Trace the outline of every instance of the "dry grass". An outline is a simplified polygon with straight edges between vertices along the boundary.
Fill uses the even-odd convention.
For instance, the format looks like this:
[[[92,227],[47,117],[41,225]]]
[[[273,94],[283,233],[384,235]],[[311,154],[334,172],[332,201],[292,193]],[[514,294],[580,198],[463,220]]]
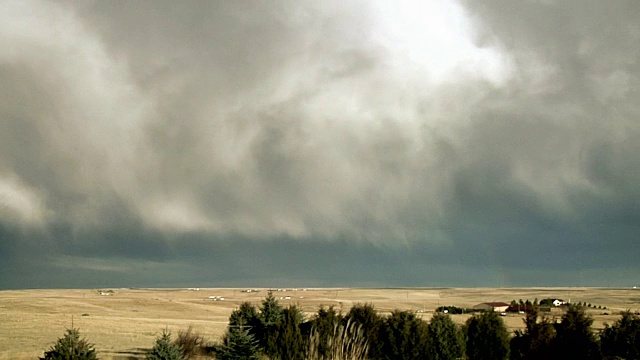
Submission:
[[[236,289],[173,290],[169,289],[114,289],[113,296],[102,296],[95,290],[36,290],[0,291],[0,359],[32,359],[38,356],[69,328],[73,317],[74,326],[80,329],[82,335],[95,345],[102,359],[127,359],[152,346],[157,335],[166,327],[175,334],[192,326],[193,330],[209,340],[218,341],[224,332],[230,312],[246,300],[258,306],[266,291],[246,293]],[[274,292],[277,298],[290,296],[291,300],[280,300],[284,305],[295,303],[310,315],[316,312],[320,305],[333,305],[345,313],[354,303],[372,303],[378,311],[389,312],[394,309],[422,311],[418,315],[428,321],[438,305],[455,305],[461,307],[470,307],[480,302],[557,297],[574,302],[586,302],[596,305],[606,306],[607,310],[589,309],[589,313],[595,318],[594,326],[600,329],[605,321],[611,323],[618,318],[617,312],[628,309],[640,311],[640,289],[547,288],[500,289],[490,288],[450,288],[446,289],[316,289]],[[514,330],[523,326],[522,315],[510,315],[504,318],[508,327]],[[453,315],[453,320],[460,324],[466,320],[467,315]],[[225,301],[211,301],[207,296],[223,296]]]
[[[200,334],[193,330],[193,326],[190,325],[187,330],[180,330],[175,340],[175,344],[179,346],[183,353],[186,359],[194,359],[201,355],[206,355],[207,351],[212,345]]]
[[[327,339],[327,347],[328,353],[321,355],[320,352],[321,335],[314,329],[310,335],[306,358],[309,360],[323,360],[327,359],[336,360],[365,360],[368,353],[368,343],[360,326],[348,322],[344,325],[336,324],[332,332]]]

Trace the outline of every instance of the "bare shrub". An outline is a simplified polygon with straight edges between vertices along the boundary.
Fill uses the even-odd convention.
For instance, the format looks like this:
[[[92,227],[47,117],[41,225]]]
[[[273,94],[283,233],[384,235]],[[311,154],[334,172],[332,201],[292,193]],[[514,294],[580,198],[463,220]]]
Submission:
[[[177,337],[173,343],[180,348],[183,354],[185,359],[192,359],[199,355],[203,355],[207,353],[208,345],[206,339],[201,335],[193,329],[190,325],[186,331],[180,330]]]

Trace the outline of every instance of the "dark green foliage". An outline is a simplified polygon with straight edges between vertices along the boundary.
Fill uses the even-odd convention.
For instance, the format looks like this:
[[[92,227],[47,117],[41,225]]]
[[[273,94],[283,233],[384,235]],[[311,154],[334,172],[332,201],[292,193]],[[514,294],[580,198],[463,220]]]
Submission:
[[[241,325],[247,328],[249,333],[258,341],[259,348],[267,351],[270,346],[273,347],[273,338],[278,325],[282,319],[283,309],[277,300],[270,290],[267,296],[262,300],[259,313],[256,312],[254,306],[248,303],[242,304],[239,309],[235,310],[230,317],[230,325]],[[272,345],[268,344],[271,338]]]
[[[553,323],[547,317],[542,317],[540,322],[538,322],[538,313],[534,310],[526,314],[525,325],[525,331],[517,330],[510,342],[510,359],[515,360],[523,360],[548,359],[552,358],[553,352],[553,342],[555,338],[555,331]]]
[[[306,348],[306,338],[303,334],[300,327],[304,321],[304,317],[300,309],[295,306],[291,306],[283,311],[281,320],[276,326],[276,331],[271,333],[268,342],[266,353],[273,358],[283,360],[300,360],[304,359]]]
[[[547,307],[553,306],[553,300],[555,299],[550,298],[547,298],[540,300],[539,305],[542,306],[549,306]]]
[[[465,325],[465,331],[467,336],[466,349],[466,354],[470,360],[502,360],[507,358],[509,353],[509,336],[503,321],[496,312],[488,311],[472,317],[468,319]]]
[[[390,360],[408,360],[421,359],[425,358],[427,351],[427,324],[416,316],[413,312],[394,310],[389,317],[385,319],[379,335],[379,340],[381,344],[380,358]]]
[[[633,314],[629,311],[621,313],[622,317],[610,327],[607,323],[601,334],[601,344],[602,354],[607,358],[640,359],[640,316]]]
[[[333,306],[327,307],[329,308],[320,307],[317,313],[311,321],[311,328],[317,338],[318,356],[325,358],[331,350],[329,342],[335,334],[337,327],[342,323],[342,316]]]
[[[222,360],[254,360],[259,359],[259,354],[258,341],[249,333],[248,329],[244,328],[241,326],[230,326],[223,339],[222,345],[220,345],[216,351],[216,358]]]
[[[282,319],[283,311],[282,307],[277,300],[273,295],[271,291],[269,291],[267,296],[262,302],[260,310],[260,316],[262,321],[265,326],[275,325]]]
[[[381,358],[380,351],[381,342],[378,339],[379,334],[382,323],[383,320],[374,308],[372,304],[354,304],[344,318],[344,322],[349,322],[360,327],[368,345],[369,343],[369,357],[372,359],[377,359]]]
[[[184,358],[182,351],[178,345],[174,344],[171,340],[171,333],[165,329],[162,333],[156,340],[154,347],[150,350],[146,357],[147,360],[183,360]]]
[[[229,319],[229,326],[241,326],[247,329],[250,334],[258,341],[263,337],[264,327],[261,317],[254,305],[253,305],[248,302],[243,302],[240,307],[232,312]]]
[[[581,307],[572,305],[568,307],[568,311],[564,314],[560,323],[555,325],[556,335],[554,350],[554,357],[557,359],[566,359],[570,358],[587,360],[590,359],[601,359],[599,346],[596,337],[591,328],[593,319],[586,314],[585,310]]]
[[[435,314],[428,325],[427,332],[427,358],[432,360],[459,359],[464,355],[464,336],[461,329],[451,320],[450,316],[443,314]]]
[[[56,344],[52,346],[49,350],[44,353],[44,357],[40,359],[49,360],[94,360],[98,358],[92,344],[89,344],[87,340],[83,338],[80,338],[80,334],[78,329],[67,329],[65,335],[57,340]]]
[[[461,314],[465,313],[465,309],[454,306],[441,306],[435,309],[435,311],[440,313],[444,313],[446,309],[448,314]],[[466,311],[467,313],[471,311]]]
[[[253,305],[248,302],[245,302],[240,305],[240,307],[232,312],[229,319],[229,325],[235,326],[238,325],[247,325],[255,322],[260,320],[260,315],[254,305]]]
[[[283,318],[283,309],[277,300],[273,295],[271,291],[269,291],[267,296],[262,301],[260,309],[260,321],[261,323],[259,329],[253,332],[256,338],[259,342],[259,346],[263,349],[266,354],[272,355],[275,350],[275,342],[279,325]]]

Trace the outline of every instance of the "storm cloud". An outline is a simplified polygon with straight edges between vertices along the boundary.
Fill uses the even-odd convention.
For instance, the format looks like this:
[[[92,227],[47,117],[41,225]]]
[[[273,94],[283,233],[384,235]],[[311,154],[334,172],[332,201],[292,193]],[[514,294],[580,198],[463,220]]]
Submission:
[[[640,281],[640,124],[640,5],[631,0],[607,4],[596,1],[463,1],[416,1],[302,2],[282,1],[105,2],[7,1],[0,5],[0,206],[0,287],[185,286],[294,286],[633,285]]]

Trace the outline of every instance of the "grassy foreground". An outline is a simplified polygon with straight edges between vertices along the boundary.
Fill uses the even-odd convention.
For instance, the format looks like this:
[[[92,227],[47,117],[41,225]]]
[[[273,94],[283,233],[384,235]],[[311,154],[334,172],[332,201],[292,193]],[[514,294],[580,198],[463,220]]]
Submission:
[[[85,337],[95,344],[101,359],[129,359],[140,355],[153,345],[156,336],[166,327],[175,333],[190,327],[212,340],[219,340],[225,330],[230,312],[246,301],[258,305],[267,293],[266,289],[248,293],[240,289],[202,289],[197,290],[177,289],[113,289],[112,295],[101,295],[99,289],[73,290],[34,290],[0,291],[0,359],[33,359],[39,357],[70,326],[78,327]],[[298,304],[307,314],[315,313],[320,305],[332,305],[346,313],[354,303],[372,303],[379,312],[395,310],[415,310],[425,320],[430,320],[436,307],[443,305],[470,307],[480,302],[495,301],[509,302],[513,299],[560,298],[574,302],[585,302],[608,309],[588,309],[589,313],[594,319],[594,329],[601,329],[605,322],[612,323],[619,318],[618,313],[624,310],[640,310],[640,290],[596,288],[459,288],[391,289],[304,289],[300,288],[273,292],[284,307],[289,303]],[[503,319],[510,331],[523,327],[522,315],[511,314]],[[463,324],[469,315],[452,315],[455,323]],[[215,301],[209,297],[223,297]]]

